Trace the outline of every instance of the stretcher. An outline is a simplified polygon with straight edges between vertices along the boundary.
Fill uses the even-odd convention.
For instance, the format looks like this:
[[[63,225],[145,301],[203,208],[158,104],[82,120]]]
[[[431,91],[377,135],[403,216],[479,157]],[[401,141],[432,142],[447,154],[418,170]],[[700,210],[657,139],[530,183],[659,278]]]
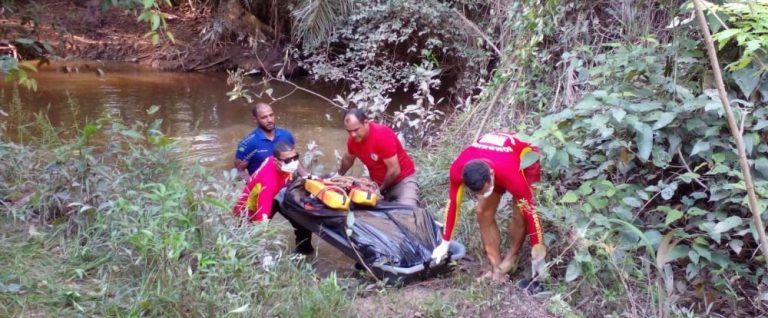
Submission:
[[[287,186],[280,201],[280,210],[284,216],[306,228],[354,260],[366,265],[377,278],[391,284],[404,284],[447,273],[451,270],[451,261],[457,261],[465,255],[465,247],[457,241],[451,242],[447,259],[438,264],[432,261],[431,252],[441,241],[442,228],[433,219],[430,213],[422,209],[381,201],[373,207],[351,203],[349,210],[338,210],[329,208],[305,189],[303,178],[298,180]]]

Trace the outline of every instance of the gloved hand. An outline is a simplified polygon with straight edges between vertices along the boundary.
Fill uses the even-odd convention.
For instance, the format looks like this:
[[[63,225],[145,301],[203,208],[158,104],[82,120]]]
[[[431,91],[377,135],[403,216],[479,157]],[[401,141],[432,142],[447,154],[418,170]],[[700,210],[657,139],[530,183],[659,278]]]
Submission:
[[[531,248],[531,254],[532,277],[537,279],[541,279],[546,277],[546,264],[545,260],[546,256],[546,248],[544,244],[537,244]]]
[[[449,248],[450,242],[451,241],[442,240],[441,244],[434,249],[431,256],[433,261],[437,264],[441,263],[442,261],[446,256]]]

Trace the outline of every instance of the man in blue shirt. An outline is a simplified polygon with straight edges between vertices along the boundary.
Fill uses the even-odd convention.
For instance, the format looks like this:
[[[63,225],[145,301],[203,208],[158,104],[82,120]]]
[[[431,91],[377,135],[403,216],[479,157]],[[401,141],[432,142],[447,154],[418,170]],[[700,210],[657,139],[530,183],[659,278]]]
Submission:
[[[240,171],[247,169],[249,175],[253,174],[261,165],[264,160],[272,154],[274,145],[282,141],[295,146],[294,138],[290,131],[275,126],[275,115],[270,105],[263,103],[258,103],[251,109],[252,119],[258,126],[238,144],[235,156],[234,166]]]

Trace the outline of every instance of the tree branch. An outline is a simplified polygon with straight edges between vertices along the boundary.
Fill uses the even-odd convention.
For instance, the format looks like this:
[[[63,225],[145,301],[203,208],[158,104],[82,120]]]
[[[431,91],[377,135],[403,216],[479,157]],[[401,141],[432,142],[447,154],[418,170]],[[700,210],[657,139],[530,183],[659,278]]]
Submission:
[[[456,14],[472,29],[490,46],[499,57],[502,57],[502,53],[498,48],[484,32],[473,22],[467,18],[460,12],[455,8],[453,8],[454,13]]]

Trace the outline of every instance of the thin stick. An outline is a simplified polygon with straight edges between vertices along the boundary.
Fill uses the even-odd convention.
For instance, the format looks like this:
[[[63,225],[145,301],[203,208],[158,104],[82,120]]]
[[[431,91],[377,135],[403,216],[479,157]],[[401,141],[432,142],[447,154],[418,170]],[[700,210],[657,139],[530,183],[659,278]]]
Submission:
[[[729,126],[732,134],[736,142],[736,146],[739,154],[740,163],[747,191],[753,220],[757,229],[766,266],[768,267],[768,241],[766,237],[765,229],[761,217],[761,211],[758,210],[758,204],[747,156],[741,135],[732,110],[728,101],[720,68],[713,41],[704,16],[700,0],[693,0],[700,29],[705,40],[709,57],[722,105],[726,113]]]
[[[483,118],[473,139],[473,141],[478,139],[481,133],[484,128],[485,124],[493,111],[495,105],[501,93],[504,89],[505,85],[503,83],[498,89],[495,94],[490,103],[489,104],[487,112]]]
[[[485,42],[493,49],[496,54],[500,57],[502,56],[502,52],[498,48],[485,33],[481,31],[477,25],[467,18],[460,12],[455,8],[453,10],[455,14],[456,14],[471,28],[482,37]]]
[[[691,169],[688,164],[684,158],[682,153],[680,149],[678,149],[678,154],[684,166],[688,172],[693,173],[694,173]],[[706,190],[709,190],[707,186],[701,182],[698,178],[694,178],[693,180]]]
[[[339,104],[318,93],[300,86],[288,80],[278,78],[273,76],[267,69],[260,58],[256,55],[256,59],[261,67],[263,74],[266,78],[267,81],[276,81],[292,85],[294,88],[292,92],[298,89],[305,92],[313,95],[324,100],[330,104],[342,110],[346,110],[346,108]],[[281,99],[286,97],[288,95],[281,97]]]

